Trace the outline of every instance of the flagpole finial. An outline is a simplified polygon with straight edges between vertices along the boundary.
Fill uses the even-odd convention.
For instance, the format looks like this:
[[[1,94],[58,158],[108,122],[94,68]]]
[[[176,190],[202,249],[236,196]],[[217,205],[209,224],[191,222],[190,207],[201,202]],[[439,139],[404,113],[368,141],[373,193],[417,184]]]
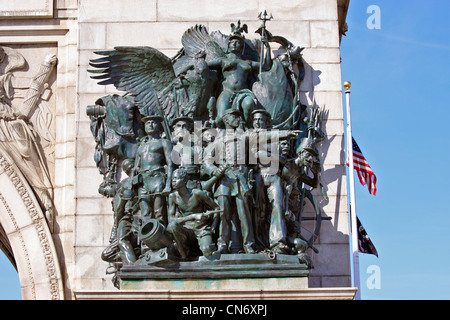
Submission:
[[[344,88],[348,90],[349,89],[351,88],[351,83],[349,81],[345,81],[344,84]]]

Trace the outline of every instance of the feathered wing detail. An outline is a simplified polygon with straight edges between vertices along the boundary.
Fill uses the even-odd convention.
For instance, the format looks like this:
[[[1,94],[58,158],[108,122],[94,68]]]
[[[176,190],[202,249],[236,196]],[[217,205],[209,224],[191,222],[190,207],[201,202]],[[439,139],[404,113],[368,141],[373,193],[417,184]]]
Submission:
[[[206,27],[202,25],[195,25],[184,32],[181,41],[187,55],[191,56],[191,57],[195,56],[205,50],[206,44],[212,39],[208,32]]]
[[[221,31],[217,30],[218,31],[213,31],[211,32],[211,36],[224,52],[226,52],[228,48],[229,35],[224,35]]]
[[[197,57],[205,55],[205,61],[208,62],[213,60],[219,57],[225,57],[225,52],[220,43],[217,42],[215,37],[212,37],[208,32],[205,26],[201,25],[196,25],[186,30],[182,37],[182,43],[186,54],[191,57]]]
[[[106,51],[99,51],[95,53],[104,57],[91,60],[90,65],[96,69],[87,71],[100,75],[91,76],[91,78],[102,80],[98,84],[103,85],[113,84],[118,90],[125,91],[133,95],[136,103],[140,109],[145,114],[159,114],[162,110],[165,114],[164,108],[160,109],[159,97],[168,94],[175,78],[176,78],[171,59],[156,49],[149,47],[115,47],[114,50]]]
[[[174,62],[173,67],[175,71],[176,76],[178,77],[179,75],[184,73],[190,68],[194,65],[194,58],[191,57],[187,55],[183,55],[180,57]]]
[[[164,111],[164,114],[167,119],[169,123],[175,118],[183,115],[182,112],[183,107],[189,102],[189,97],[184,87],[179,88],[172,88],[172,90],[168,91],[163,95],[159,99],[161,107]]]

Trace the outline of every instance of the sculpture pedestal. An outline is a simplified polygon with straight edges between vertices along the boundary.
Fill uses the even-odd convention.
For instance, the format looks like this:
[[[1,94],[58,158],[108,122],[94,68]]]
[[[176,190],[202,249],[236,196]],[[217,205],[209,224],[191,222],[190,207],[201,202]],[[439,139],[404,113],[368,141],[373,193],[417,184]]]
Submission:
[[[300,263],[296,255],[278,255],[270,256],[267,254],[222,254],[215,256],[207,257],[201,256],[193,261],[176,262],[168,259],[159,261],[155,264],[147,265],[143,263],[136,265],[123,266],[120,270],[119,275],[120,280],[149,280],[172,279],[232,279],[277,277],[307,277],[309,273],[307,269],[306,265]]]
[[[190,299],[254,298],[261,298],[282,295],[281,291],[303,289],[308,287],[308,272],[305,265],[300,264],[296,256],[281,255],[273,257],[262,254],[225,254],[215,257],[200,257],[197,261],[176,263],[171,266],[162,267],[141,265],[137,266],[126,266],[122,268],[119,274],[121,290],[146,291],[156,291],[174,298],[174,294],[179,298],[184,296]]]
[[[279,255],[273,257],[263,254],[224,254],[219,256],[207,258],[203,257],[191,262],[180,262],[163,266],[135,265],[122,267],[119,273],[120,283],[120,290],[114,291],[79,291],[75,293],[77,299],[122,299],[141,300],[165,299],[214,300],[239,299],[243,300],[262,299],[276,300],[303,299],[353,299],[355,292],[355,288],[308,288],[308,271],[306,265],[299,263],[297,256]]]

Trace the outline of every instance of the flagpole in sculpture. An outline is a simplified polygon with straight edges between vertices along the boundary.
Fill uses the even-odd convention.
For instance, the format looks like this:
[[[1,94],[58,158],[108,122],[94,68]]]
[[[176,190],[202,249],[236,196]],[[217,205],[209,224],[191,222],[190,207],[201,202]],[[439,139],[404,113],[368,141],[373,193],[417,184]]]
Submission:
[[[350,202],[349,207],[350,208],[352,248],[353,262],[353,285],[358,288],[358,289],[355,295],[355,300],[361,300],[360,285],[359,262],[358,237],[358,231],[356,211],[355,198],[354,173],[354,164],[353,157],[352,136],[351,126],[350,105],[350,93],[351,83],[347,81],[344,84],[346,99],[347,128],[347,153],[349,169]]]

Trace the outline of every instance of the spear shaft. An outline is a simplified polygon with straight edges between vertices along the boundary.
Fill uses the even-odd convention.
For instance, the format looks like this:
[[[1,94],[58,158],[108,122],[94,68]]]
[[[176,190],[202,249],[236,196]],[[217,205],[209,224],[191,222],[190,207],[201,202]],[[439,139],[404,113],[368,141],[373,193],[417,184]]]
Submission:
[[[265,61],[264,52],[264,48],[263,39],[265,39],[266,35],[265,36],[266,21],[270,21],[273,17],[271,14],[269,18],[267,18],[268,15],[266,9],[263,14],[262,12],[261,12],[258,17],[261,21],[262,19],[261,36],[261,45],[260,54],[261,60],[260,58],[259,74],[263,73],[262,72],[262,69]]]
[[[261,59],[260,58],[259,74],[263,73],[262,72],[262,68],[264,63],[264,45],[262,41],[261,42],[261,47],[260,51],[261,51],[260,55]],[[265,20],[263,20],[263,25],[261,35],[261,39],[264,39],[265,35]]]

